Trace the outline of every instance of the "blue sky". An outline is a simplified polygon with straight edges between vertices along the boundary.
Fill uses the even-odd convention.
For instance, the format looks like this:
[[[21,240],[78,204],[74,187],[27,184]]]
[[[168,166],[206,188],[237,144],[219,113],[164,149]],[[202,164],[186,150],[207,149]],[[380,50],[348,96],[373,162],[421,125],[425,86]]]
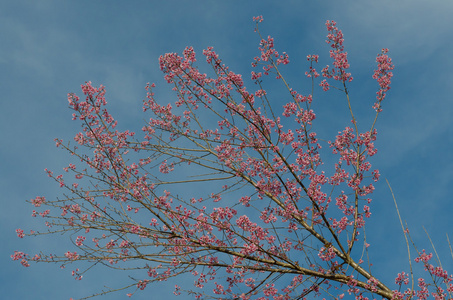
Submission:
[[[252,16],[263,15],[262,34],[274,36],[277,50],[288,52],[292,63],[283,70],[296,90],[309,92],[310,83],[304,78],[307,54],[319,53],[322,62],[328,63],[328,48],[325,42],[325,20],[335,20],[345,36],[345,45],[355,80],[349,89],[357,113],[364,120],[371,115],[377,84],[371,79],[376,54],[383,48],[389,48],[395,67],[393,84],[378,123],[378,153],[374,164],[391,183],[399,204],[400,210],[420,248],[431,248],[421,226],[428,230],[446,267],[453,271],[452,259],[449,255],[445,234],[453,235],[450,218],[453,212],[450,188],[453,184],[453,105],[451,88],[453,84],[452,34],[453,22],[453,2],[436,0],[323,1],[128,1],[28,1],[17,0],[0,2],[0,139],[0,187],[2,191],[0,217],[1,248],[0,291],[1,299],[66,299],[86,296],[97,291],[104,284],[116,285],[123,277],[99,270],[80,282],[74,281],[69,272],[56,265],[33,264],[30,268],[23,268],[9,258],[14,250],[58,252],[66,242],[64,236],[18,239],[14,231],[18,227],[28,229],[38,223],[30,217],[32,207],[24,201],[39,195],[51,198],[59,195],[60,191],[44,173],[44,168],[58,170],[66,165],[66,153],[54,147],[53,139],[58,137],[69,141],[78,131],[78,124],[71,121],[71,113],[67,107],[67,92],[80,93],[80,85],[86,81],[107,86],[107,98],[111,112],[124,128],[139,129],[145,117],[141,108],[147,82],[158,83],[157,96],[160,102],[173,101],[174,96],[165,85],[158,67],[158,56],[168,52],[181,52],[187,46],[193,46],[198,54],[208,46],[213,46],[230,69],[249,78],[251,60],[257,55],[258,36],[253,32]],[[390,284],[399,271],[408,271],[404,240],[386,181],[382,180],[377,186],[372,209],[373,217],[367,224],[367,235],[373,248],[372,256],[377,272]],[[319,121],[330,120],[317,130],[331,138],[346,125],[347,118],[337,116],[345,106],[329,99],[334,93],[321,95],[314,105]],[[166,283],[135,295],[133,299],[171,298],[173,283]],[[126,299],[125,293],[120,292],[101,299]]]

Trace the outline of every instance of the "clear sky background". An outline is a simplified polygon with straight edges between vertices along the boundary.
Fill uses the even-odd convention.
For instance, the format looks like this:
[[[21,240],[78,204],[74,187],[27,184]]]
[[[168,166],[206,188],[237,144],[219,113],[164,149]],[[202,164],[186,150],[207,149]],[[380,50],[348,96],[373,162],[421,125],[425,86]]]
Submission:
[[[67,102],[67,92],[81,93],[80,85],[86,81],[106,85],[109,108],[122,127],[137,130],[142,127],[144,116],[141,107],[147,82],[157,82],[157,97],[161,103],[175,100],[164,82],[158,67],[158,56],[168,52],[182,52],[185,46],[193,46],[199,55],[207,46],[213,46],[227,65],[248,79],[252,60],[258,53],[258,37],[253,31],[252,16],[263,15],[262,34],[274,36],[277,50],[288,52],[292,64],[283,69],[294,88],[304,94],[310,93],[310,82],[303,76],[307,68],[306,55],[316,53],[321,56],[321,66],[328,63],[328,47],[325,43],[325,20],[335,20],[345,36],[345,45],[355,80],[350,87],[353,104],[362,121],[371,116],[377,85],[371,78],[375,65],[374,58],[381,48],[388,48],[396,67],[391,91],[383,106],[384,110],[378,122],[378,153],[373,163],[381,171],[382,179],[376,186],[372,208],[373,217],[367,224],[367,235],[372,247],[371,257],[380,279],[391,285],[397,273],[408,270],[406,247],[390,192],[383,178],[388,178],[398,200],[400,210],[420,248],[431,249],[422,226],[429,232],[446,268],[453,272],[452,258],[449,253],[446,234],[452,239],[453,133],[452,103],[453,70],[453,2],[436,0],[324,1],[204,1],[26,1],[0,1],[0,187],[1,191],[0,228],[0,299],[66,299],[87,296],[110,283],[114,287],[123,277],[109,271],[100,270],[86,274],[83,281],[74,281],[69,270],[61,270],[58,265],[38,264],[25,269],[9,258],[15,249],[32,253],[43,250],[59,253],[65,251],[66,236],[18,239],[15,233],[16,228],[30,229],[42,220],[30,217],[32,207],[24,201],[38,195],[54,198],[62,192],[43,172],[44,168],[58,170],[65,166],[66,153],[56,148],[53,139],[58,137],[69,141],[78,131],[78,124],[72,121]],[[320,124],[318,132],[331,139],[348,124],[349,116],[337,93],[331,91],[315,100],[313,105]],[[172,299],[174,282],[167,282],[136,294],[133,299]],[[101,299],[127,299],[124,291]]]

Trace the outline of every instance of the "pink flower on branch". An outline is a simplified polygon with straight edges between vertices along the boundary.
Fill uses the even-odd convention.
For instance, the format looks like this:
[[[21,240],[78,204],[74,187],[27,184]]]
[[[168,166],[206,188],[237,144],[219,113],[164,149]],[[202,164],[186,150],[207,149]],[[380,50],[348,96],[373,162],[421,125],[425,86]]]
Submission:
[[[23,230],[21,229],[16,229],[16,233],[19,238],[23,238],[25,235]]]
[[[381,52],[376,58],[376,62],[378,63],[378,69],[374,71],[372,78],[376,80],[380,87],[376,97],[377,101],[375,103],[373,107],[376,111],[380,112],[381,110],[380,105],[381,101],[385,99],[387,91],[390,90],[391,78],[393,77],[393,73],[391,72],[394,68],[392,60],[387,54],[389,50],[385,48]]]
[[[66,257],[70,260],[77,260],[79,257],[76,252],[69,252],[69,251],[65,253],[65,257]]]
[[[328,65],[323,71],[323,76],[329,78],[333,77],[334,79],[339,81],[344,84],[353,80],[352,74],[345,71],[350,67],[347,57],[347,52],[344,51],[344,47],[343,42],[344,42],[343,35],[342,31],[337,28],[335,21],[326,21],[326,27],[329,33],[326,41],[331,47],[330,56],[333,60],[334,69],[333,67],[329,72],[328,69]]]

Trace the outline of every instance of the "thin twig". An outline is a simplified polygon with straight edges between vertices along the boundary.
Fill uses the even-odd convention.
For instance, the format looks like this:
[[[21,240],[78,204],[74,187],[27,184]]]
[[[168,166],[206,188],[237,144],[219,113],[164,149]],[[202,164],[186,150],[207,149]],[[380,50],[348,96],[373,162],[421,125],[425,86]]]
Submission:
[[[411,279],[412,284],[411,289],[411,291],[414,291],[414,277],[412,267],[410,251],[409,241],[408,241],[406,229],[404,227],[401,217],[393,191],[387,179],[387,178],[385,179],[392,195],[397,213],[400,221],[406,242],[408,254],[408,259],[410,267]],[[409,299],[413,298],[412,297],[412,295],[411,295]]]
[[[428,237],[429,240],[436,255],[437,259],[437,261],[440,267],[442,267],[441,262],[435,247],[434,244],[431,239],[430,236],[426,230],[424,226],[423,227],[423,228],[425,232]]]
[[[450,252],[452,256],[453,259],[453,252],[449,238],[448,234],[446,234],[448,243],[449,244]]]

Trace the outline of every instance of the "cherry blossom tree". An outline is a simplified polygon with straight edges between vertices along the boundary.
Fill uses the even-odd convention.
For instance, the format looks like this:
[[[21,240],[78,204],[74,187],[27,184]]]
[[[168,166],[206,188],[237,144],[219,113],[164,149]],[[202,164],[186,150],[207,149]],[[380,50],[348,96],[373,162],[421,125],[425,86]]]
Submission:
[[[306,299],[307,295],[341,299],[345,298],[426,299],[430,296],[445,300],[452,290],[451,278],[443,268],[430,265],[431,254],[418,250],[415,261],[421,263],[430,276],[430,284],[420,279],[415,284],[413,274],[403,272],[395,276],[395,282],[386,283],[372,275],[367,257],[368,245],[364,233],[364,225],[371,215],[373,183],[379,180],[379,171],[372,168],[370,160],[377,152],[374,143],[377,137],[376,123],[389,90],[394,66],[386,48],[376,57],[377,67],[372,76],[378,83],[374,104],[375,116],[368,124],[359,124],[353,112],[354,101],[349,96],[348,85],[352,80],[342,32],[333,21],[326,21],[332,66],[317,68],[318,55],[307,55],[308,66],[306,77],[323,90],[343,94],[352,121],[339,131],[332,141],[325,142],[314,132],[319,121],[311,107],[314,93],[304,95],[291,88],[280,68],[290,63],[288,54],[276,51],[273,37],[263,37],[258,29],[263,17],[255,17],[256,31],[260,38],[259,53],[252,63],[251,80],[255,83],[254,92],[246,88],[242,76],[230,70],[211,46],[203,51],[204,60],[212,68],[208,75],[200,71],[194,49],[188,46],[181,55],[169,52],[159,58],[160,68],[174,91],[176,102],[159,104],[154,95],[155,84],[148,84],[143,109],[148,120],[140,133],[118,130],[116,121],[106,108],[105,87],[95,87],[89,82],[82,85],[83,99],[71,93],[67,97],[75,120],[81,123],[82,129],[70,144],[56,138],[56,145],[69,153],[73,162],[64,168],[64,175],[45,170],[65,192],[61,197],[51,200],[41,196],[31,200],[34,217],[43,217],[48,230],[27,232],[17,228],[18,237],[66,233],[74,244],[66,253],[29,255],[17,250],[11,257],[27,268],[31,262],[53,262],[65,266],[80,264],[83,268],[71,267],[73,277],[80,279],[93,266],[103,266],[127,273],[131,282],[118,290],[127,289],[129,297],[158,281],[171,281],[180,276],[193,277],[193,289],[176,285],[174,294],[188,293],[197,299]],[[282,100],[271,99],[263,85],[270,79],[278,80],[285,94]],[[332,165],[323,164],[325,154],[336,162]],[[102,295],[117,289],[98,292]]]

